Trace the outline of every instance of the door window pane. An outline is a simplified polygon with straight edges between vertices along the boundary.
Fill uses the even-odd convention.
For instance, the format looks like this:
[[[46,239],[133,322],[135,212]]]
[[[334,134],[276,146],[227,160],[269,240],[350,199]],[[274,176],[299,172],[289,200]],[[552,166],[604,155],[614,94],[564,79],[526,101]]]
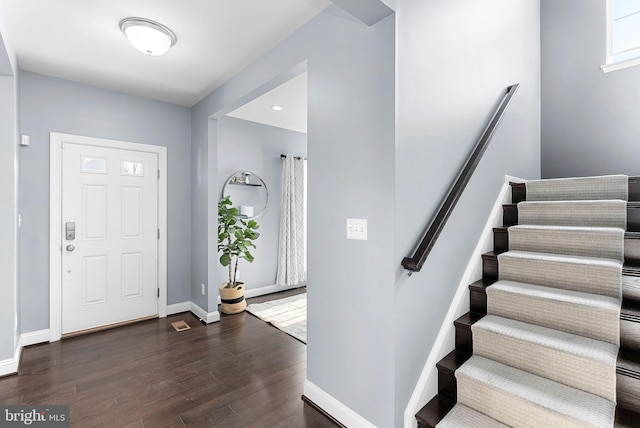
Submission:
[[[122,161],[121,175],[134,176],[143,176],[143,166],[142,162],[132,161]]]
[[[81,171],[85,173],[89,173],[106,174],[107,172],[107,164],[106,159],[102,158],[87,157],[83,157],[81,165]]]

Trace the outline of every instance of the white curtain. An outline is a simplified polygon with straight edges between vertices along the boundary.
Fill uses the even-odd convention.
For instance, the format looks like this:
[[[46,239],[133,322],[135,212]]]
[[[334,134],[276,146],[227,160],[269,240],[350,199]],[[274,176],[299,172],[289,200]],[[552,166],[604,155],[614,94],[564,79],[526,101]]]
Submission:
[[[282,198],[282,206],[280,224],[277,279],[276,284],[280,286],[306,285],[306,160],[287,153],[284,163]]]

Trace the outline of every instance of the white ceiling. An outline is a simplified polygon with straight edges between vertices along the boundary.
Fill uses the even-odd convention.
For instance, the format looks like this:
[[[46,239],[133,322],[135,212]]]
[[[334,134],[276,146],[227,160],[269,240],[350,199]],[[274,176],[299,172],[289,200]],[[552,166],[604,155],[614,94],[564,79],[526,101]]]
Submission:
[[[135,0],[2,0],[21,69],[185,106],[192,106],[311,19],[330,4],[330,0]],[[179,41],[166,55],[157,57],[146,56],[135,50],[120,31],[118,24],[121,19],[132,16],[148,18],[164,24],[175,32]],[[306,117],[306,98],[304,111]]]
[[[297,76],[239,108],[226,115],[233,117],[305,133],[307,132],[307,73],[306,72]],[[275,105],[282,106],[282,111],[275,111],[271,108]]]

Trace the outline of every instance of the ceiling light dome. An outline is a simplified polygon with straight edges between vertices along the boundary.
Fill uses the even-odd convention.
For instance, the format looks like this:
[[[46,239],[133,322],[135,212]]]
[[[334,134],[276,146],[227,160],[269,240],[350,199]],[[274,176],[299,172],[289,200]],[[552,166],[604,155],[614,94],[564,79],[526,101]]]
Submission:
[[[129,41],[138,51],[151,56],[157,56],[165,54],[177,41],[176,35],[167,27],[157,22],[148,19],[135,17],[131,17],[120,20],[120,29],[125,34]]]

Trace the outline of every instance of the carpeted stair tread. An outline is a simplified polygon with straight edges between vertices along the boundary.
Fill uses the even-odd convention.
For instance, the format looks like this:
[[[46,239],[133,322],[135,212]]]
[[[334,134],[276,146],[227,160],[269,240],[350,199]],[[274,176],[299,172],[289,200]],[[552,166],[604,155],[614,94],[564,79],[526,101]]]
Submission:
[[[502,363],[603,397],[615,402],[616,392],[615,375],[618,350],[616,345],[564,332],[493,315],[488,315],[472,325],[474,354],[488,358]]]
[[[627,225],[627,202],[623,200],[577,200],[575,201],[525,201],[517,204],[518,214],[518,224],[529,225],[545,225],[591,227],[612,227],[626,229]]]
[[[565,178],[534,180],[526,182],[526,199],[532,201],[567,200],[577,200],[628,199],[628,185],[629,177],[625,175],[610,175],[604,176]]]
[[[516,427],[609,427],[613,426],[615,411],[615,403],[603,398],[483,357],[474,355],[456,371],[458,390],[458,402],[476,410],[502,423]]]
[[[501,280],[486,288],[487,300],[487,313],[524,322],[579,335],[593,339],[600,340],[619,345],[620,335],[620,300],[612,297],[536,285],[512,281]]]
[[[509,240],[509,249],[514,250],[571,255],[606,258],[624,261],[624,229],[616,228],[536,225],[516,225],[508,228]]]
[[[621,281],[622,263],[617,260],[578,256],[570,256],[542,253],[518,251],[509,251],[498,255],[499,279],[527,283],[544,286],[609,296],[616,298],[621,298]]]
[[[504,206],[503,228],[494,229],[494,253],[483,254],[483,280],[469,286],[472,312],[456,320],[456,350],[438,363],[438,388],[453,397],[457,393],[457,404],[450,403],[428,426],[449,427],[612,427],[617,423],[640,427],[635,412],[640,404],[640,279],[640,201],[640,180],[623,175],[535,180],[512,185],[513,204]]]
[[[509,428],[508,425],[505,425],[481,413],[462,404],[457,403],[451,410],[436,426],[436,428]]]

